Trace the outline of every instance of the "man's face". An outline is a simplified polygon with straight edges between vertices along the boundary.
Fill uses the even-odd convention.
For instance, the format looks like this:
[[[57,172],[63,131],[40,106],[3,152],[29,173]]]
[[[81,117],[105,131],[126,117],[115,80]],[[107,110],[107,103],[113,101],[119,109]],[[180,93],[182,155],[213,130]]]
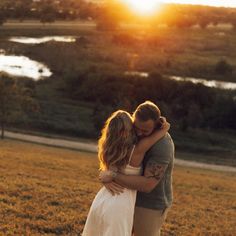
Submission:
[[[148,136],[154,131],[155,125],[154,121],[150,119],[150,120],[145,121],[141,121],[136,117],[135,116],[134,122],[134,126],[136,134],[139,137],[137,138],[142,138]]]

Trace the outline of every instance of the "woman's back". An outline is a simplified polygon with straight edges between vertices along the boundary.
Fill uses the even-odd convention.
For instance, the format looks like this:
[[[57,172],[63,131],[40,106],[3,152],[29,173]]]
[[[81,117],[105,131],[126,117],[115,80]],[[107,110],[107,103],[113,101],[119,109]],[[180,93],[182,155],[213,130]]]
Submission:
[[[123,193],[114,196],[104,187],[102,187],[96,196],[94,200],[90,209],[88,217],[86,222],[82,236],[119,236],[131,236],[133,222],[134,208],[136,199],[136,195],[137,191],[129,189],[124,189]],[[133,167],[128,163],[125,168],[121,170],[122,173],[128,175],[140,175],[141,171],[141,167]],[[130,161],[133,153],[134,147],[133,148],[130,155]]]

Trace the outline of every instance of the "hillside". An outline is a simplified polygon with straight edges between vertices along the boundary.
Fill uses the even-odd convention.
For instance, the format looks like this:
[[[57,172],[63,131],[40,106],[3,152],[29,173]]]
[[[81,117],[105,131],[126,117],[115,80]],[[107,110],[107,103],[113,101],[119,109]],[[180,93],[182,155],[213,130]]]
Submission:
[[[0,142],[1,153],[0,156],[0,213],[3,217],[0,221],[0,235],[77,235],[82,231],[91,202],[100,187],[97,177],[98,173],[97,167],[98,163],[95,155],[91,154],[18,142],[6,140]],[[236,174],[224,173],[187,168],[176,167],[174,171],[174,203],[164,228],[163,236],[178,235],[234,235],[235,230],[236,204]]]

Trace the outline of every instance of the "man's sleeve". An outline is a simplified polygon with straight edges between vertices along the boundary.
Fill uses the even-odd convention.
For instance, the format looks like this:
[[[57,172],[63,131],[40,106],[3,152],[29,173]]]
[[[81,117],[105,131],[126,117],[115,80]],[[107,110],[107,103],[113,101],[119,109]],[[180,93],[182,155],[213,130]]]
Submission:
[[[148,154],[148,160],[145,166],[144,172],[144,176],[147,177],[153,177],[157,180],[160,181],[164,174],[170,162],[173,155],[173,146],[171,141],[172,140],[167,137],[166,138],[152,147]]]
[[[158,164],[169,164],[169,163],[171,160],[173,153],[173,146],[171,141],[167,136],[162,142],[158,143],[149,151],[148,155],[148,159],[147,163],[152,162],[154,162]]]

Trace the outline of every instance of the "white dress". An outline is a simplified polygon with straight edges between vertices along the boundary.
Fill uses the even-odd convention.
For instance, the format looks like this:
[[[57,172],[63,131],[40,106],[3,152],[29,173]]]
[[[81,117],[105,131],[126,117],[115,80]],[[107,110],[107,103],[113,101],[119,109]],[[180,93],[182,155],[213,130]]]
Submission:
[[[134,209],[135,205],[137,191],[129,189],[124,189],[124,192],[119,195],[112,196],[112,194],[104,187],[102,187],[96,196],[91,206],[86,222],[82,235],[83,236],[131,236],[133,224]],[[122,173],[126,175],[141,175],[141,167],[133,167],[128,164],[123,170]],[[130,160],[134,149],[133,149],[130,156]]]

